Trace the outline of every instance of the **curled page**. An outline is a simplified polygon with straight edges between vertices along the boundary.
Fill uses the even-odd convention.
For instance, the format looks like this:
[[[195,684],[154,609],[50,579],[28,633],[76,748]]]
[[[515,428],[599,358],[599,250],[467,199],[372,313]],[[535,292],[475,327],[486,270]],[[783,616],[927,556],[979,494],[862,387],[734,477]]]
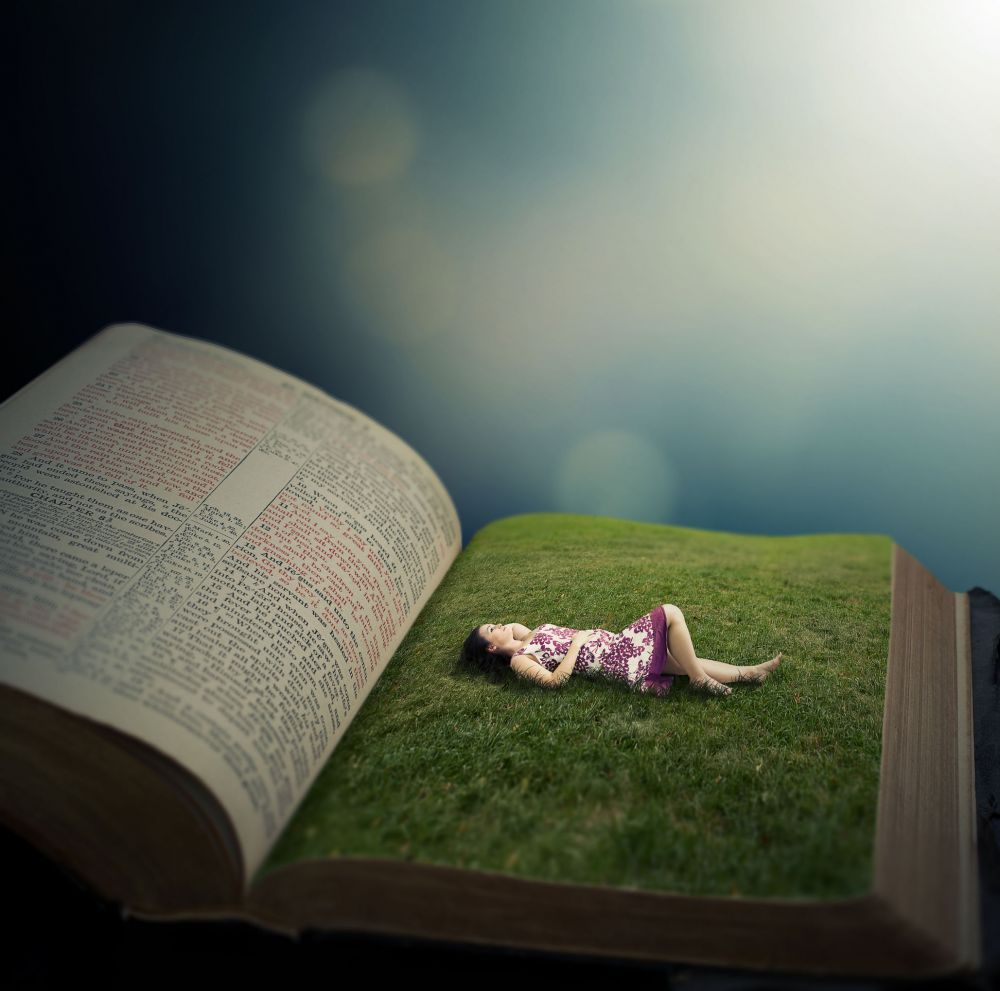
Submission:
[[[431,467],[407,443],[365,415],[290,376],[220,347],[135,325],[110,327],[5,402],[0,415],[0,676],[6,683],[145,741],[184,765],[213,791],[229,815],[242,845],[245,880],[253,874],[461,547],[460,525],[452,500]]]

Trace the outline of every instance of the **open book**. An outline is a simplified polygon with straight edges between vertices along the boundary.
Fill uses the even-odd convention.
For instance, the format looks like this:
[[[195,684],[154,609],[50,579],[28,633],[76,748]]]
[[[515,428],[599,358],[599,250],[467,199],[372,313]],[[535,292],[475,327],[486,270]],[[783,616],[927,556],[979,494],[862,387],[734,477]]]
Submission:
[[[361,413],[298,380],[226,349],[132,324],[106,329],[4,403],[0,420],[2,483],[0,818],[130,913],[157,918],[237,917],[292,934],[311,929],[366,931],[612,957],[837,973],[918,975],[976,968],[980,953],[976,875],[968,606],[886,536],[752,537],[557,514],[515,517],[486,526],[463,551],[457,511],[435,472],[405,442]],[[514,678],[500,685],[455,669],[454,658],[473,625],[506,620],[619,629],[665,600],[679,604],[718,658],[746,664],[785,650],[784,668],[762,685],[710,700],[678,686],[663,700],[582,678],[555,693]],[[522,615],[509,615],[510,589],[520,588]],[[560,782],[585,768],[570,793]]]

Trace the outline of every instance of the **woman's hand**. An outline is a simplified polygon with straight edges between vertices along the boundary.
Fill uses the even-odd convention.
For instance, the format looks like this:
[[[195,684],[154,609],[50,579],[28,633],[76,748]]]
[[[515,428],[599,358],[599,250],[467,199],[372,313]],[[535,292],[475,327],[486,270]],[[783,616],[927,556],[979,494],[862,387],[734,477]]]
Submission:
[[[574,634],[571,640],[570,646],[565,656],[551,675],[550,683],[552,687],[558,687],[566,681],[572,674],[578,654],[583,645],[594,631],[588,630],[581,630]]]

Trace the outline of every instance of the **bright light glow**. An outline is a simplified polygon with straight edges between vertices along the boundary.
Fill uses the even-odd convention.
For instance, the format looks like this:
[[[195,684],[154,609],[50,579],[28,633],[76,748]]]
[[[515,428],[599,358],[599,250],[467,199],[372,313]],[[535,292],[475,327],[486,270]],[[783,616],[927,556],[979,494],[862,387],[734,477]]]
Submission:
[[[468,479],[468,452],[485,443],[532,451],[615,423],[622,430],[589,434],[568,450],[552,476],[516,473],[497,482],[527,509],[551,508],[677,522],[678,465],[700,492],[685,501],[688,524],[718,526],[700,512],[812,527],[890,531],[907,546],[958,554],[960,532],[990,532],[988,496],[997,490],[998,467],[976,450],[1000,413],[994,381],[1000,348],[1000,0],[705,0],[683,3],[615,4],[613,26],[595,4],[551,15],[573,44],[531,47],[513,34],[464,38],[470,48],[421,91],[432,102],[420,107],[421,170],[412,169],[418,117],[393,85],[390,111],[317,113],[313,161],[337,160],[306,224],[333,217],[314,256],[316,312],[328,317],[331,288],[361,317],[355,324],[392,342],[402,359],[378,371],[384,402],[423,439],[437,444],[442,407],[456,426],[454,478]],[[962,559],[996,559],[995,543],[964,543]],[[922,517],[912,493],[930,491],[929,471],[940,488]],[[342,356],[343,331],[331,322],[330,355]],[[496,360],[510,364],[501,380],[483,374]],[[928,449],[942,453],[947,465],[927,460]],[[974,492],[949,483],[968,478]]]

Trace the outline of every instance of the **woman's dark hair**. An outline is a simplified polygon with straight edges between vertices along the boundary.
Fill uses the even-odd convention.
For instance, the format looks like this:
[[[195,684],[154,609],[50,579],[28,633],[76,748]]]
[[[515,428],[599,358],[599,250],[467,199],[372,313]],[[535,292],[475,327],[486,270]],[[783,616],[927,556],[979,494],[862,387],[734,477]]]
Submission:
[[[509,668],[510,656],[499,651],[491,652],[487,649],[491,643],[479,633],[480,626],[476,626],[471,631],[464,643],[461,652],[461,663],[463,667],[471,667],[483,673],[497,677],[503,674],[504,669]]]

